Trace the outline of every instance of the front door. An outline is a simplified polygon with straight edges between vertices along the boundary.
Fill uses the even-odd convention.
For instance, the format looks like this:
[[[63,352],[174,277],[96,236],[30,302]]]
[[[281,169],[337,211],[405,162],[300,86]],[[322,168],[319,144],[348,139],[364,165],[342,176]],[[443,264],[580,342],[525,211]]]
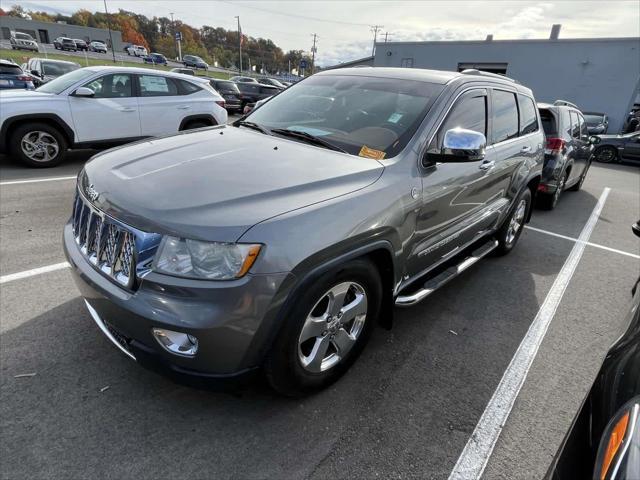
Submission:
[[[141,136],[138,100],[134,93],[132,75],[117,73],[102,76],[88,83],[84,86],[94,91],[94,97],[76,97],[72,95],[68,97],[73,118],[78,142],[102,141],[115,140],[129,138],[136,138]]]
[[[406,275],[412,277],[424,271],[442,259],[448,257],[486,228],[490,222],[487,207],[492,202],[493,190],[490,185],[493,177],[493,154],[488,151],[484,160],[472,162],[437,163],[425,169],[422,178],[422,203],[416,222],[416,231],[408,254]],[[455,102],[428,147],[428,153],[437,153],[441,152],[445,131],[455,128],[462,128],[479,132],[487,136],[487,111],[488,97],[486,89],[474,89],[463,94]]]

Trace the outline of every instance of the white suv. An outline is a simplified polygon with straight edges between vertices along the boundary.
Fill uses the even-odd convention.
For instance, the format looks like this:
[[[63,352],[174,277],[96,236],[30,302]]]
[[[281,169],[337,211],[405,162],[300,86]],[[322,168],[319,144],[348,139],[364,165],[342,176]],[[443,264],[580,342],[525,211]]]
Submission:
[[[68,148],[92,148],[116,145],[143,138],[171,134],[190,129],[225,124],[228,118],[223,99],[209,84],[209,79],[141,68],[113,67],[87,67],[68,73],[25,95],[23,91],[11,90],[0,91],[0,153],[7,151],[27,165],[35,167],[48,167],[60,164]]]
[[[130,45],[125,49],[128,55],[133,55],[137,57],[141,57],[149,55],[148,54],[147,50],[145,47],[138,45]]]

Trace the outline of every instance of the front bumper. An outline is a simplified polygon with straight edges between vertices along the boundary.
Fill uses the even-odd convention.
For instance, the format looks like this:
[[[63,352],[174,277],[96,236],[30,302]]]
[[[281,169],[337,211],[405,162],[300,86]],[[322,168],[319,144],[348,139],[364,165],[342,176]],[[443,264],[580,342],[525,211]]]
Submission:
[[[246,375],[261,364],[277,326],[279,308],[282,304],[293,278],[292,274],[248,275],[235,281],[217,282],[177,278],[151,272],[141,280],[137,291],[125,290],[96,270],[80,252],[73,235],[71,225],[67,224],[64,229],[64,248],[76,284],[88,305],[91,315],[105,335],[125,353],[146,367],[164,372],[176,379],[189,383],[216,380],[229,380]],[[192,334],[198,339],[199,349],[194,357],[186,357],[169,353],[153,337],[152,328],[162,328]]]

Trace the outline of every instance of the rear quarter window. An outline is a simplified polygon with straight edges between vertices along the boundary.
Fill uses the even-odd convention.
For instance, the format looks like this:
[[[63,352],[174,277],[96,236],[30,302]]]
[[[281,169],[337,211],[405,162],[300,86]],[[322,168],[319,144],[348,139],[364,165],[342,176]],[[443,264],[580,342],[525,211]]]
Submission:
[[[523,135],[529,134],[539,130],[539,126],[537,114],[537,109],[532,99],[529,97],[523,95],[519,95],[520,107],[520,134]]]

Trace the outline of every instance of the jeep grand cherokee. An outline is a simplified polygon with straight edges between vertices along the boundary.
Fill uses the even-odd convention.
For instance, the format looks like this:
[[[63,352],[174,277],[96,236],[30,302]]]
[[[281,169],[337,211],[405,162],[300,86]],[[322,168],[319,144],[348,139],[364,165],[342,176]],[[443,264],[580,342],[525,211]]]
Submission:
[[[72,217],[64,229],[64,248],[89,312],[103,333],[128,357],[187,379],[232,379],[262,368],[273,388],[286,395],[300,395],[323,388],[341,376],[361,352],[376,322],[390,325],[394,306],[413,305],[489,253],[505,254],[513,249],[528,218],[541,173],[544,137],[531,91],[507,78],[473,71],[458,73],[412,69],[360,68],[325,71],[297,83],[236,123],[137,143],[96,155],[79,175]]]

